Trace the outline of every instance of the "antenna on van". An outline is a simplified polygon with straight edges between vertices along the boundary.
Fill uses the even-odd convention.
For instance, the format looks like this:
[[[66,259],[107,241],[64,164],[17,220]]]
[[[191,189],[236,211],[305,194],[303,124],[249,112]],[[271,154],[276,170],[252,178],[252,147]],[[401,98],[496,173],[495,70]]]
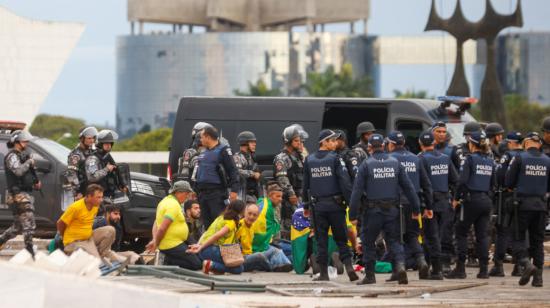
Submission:
[[[438,108],[439,113],[443,114],[446,113],[447,108],[453,104],[458,107],[455,113],[455,115],[459,116],[464,114],[467,110],[471,108],[471,105],[477,103],[478,99],[473,97],[451,96],[440,96],[436,99],[442,102]]]

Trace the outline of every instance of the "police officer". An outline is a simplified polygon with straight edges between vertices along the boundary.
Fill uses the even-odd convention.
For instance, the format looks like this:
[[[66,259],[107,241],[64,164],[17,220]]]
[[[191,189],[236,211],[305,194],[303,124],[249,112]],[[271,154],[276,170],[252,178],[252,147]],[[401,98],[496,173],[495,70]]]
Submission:
[[[505,176],[505,184],[507,188],[514,189],[517,196],[514,206],[517,206],[517,229],[513,246],[515,255],[518,261],[525,268],[519,281],[519,285],[526,285],[533,276],[532,286],[539,287],[543,286],[542,274],[544,262],[544,253],[543,246],[547,207],[545,198],[550,189],[550,183],[549,179],[550,173],[550,158],[541,152],[541,139],[539,133],[533,132],[527,134],[523,141],[524,151],[514,157],[511,161]],[[529,262],[527,250],[525,246],[525,231],[529,232],[530,251],[533,259],[533,263]]]
[[[542,144],[542,151],[548,156],[550,156],[550,117],[546,117],[543,121],[542,126],[543,133]]]
[[[495,251],[493,257],[494,265],[489,272],[489,276],[501,277],[505,276],[503,265],[506,252],[511,243],[511,238],[513,234],[513,229],[509,218],[512,209],[508,209],[506,205],[510,205],[513,201],[513,197],[512,193],[504,190],[505,186],[505,175],[511,160],[522,152],[522,145],[521,147],[522,136],[521,132],[512,131],[507,134],[506,142],[507,144],[507,151],[503,154],[497,167],[497,182],[499,189],[496,198],[497,209],[496,210],[497,217],[496,230]],[[516,261],[512,275],[517,277],[519,273],[519,265]]]
[[[319,133],[319,151],[309,155],[304,162],[304,184],[303,188],[304,216],[309,217],[309,211],[313,209],[315,234],[317,241],[317,261],[321,275],[313,280],[328,281],[328,232],[331,227],[334,239],[338,247],[340,259],[344,265],[350,281],[359,279],[354,270],[351,260],[352,255],[347,243],[346,209],[351,195],[351,181],[344,162],[335,152],[337,135],[334,131],[326,129]]]
[[[282,135],[284,144],[284,147],[281,152],[275,156],[273,164],[274,168],[273,172],[274,178],[283,189],[284,194],[280,217],[281,217],[281,237],[286,240],[290,239],[290,228],[292,221],[292,215],[296,209],[299,201],[299,196],[302,196],[303,176],[303,170],[304,170],[302,157],[303,141],[305,131],[296,125],[292,125],[285,128]]]
[[[425,234],[432,271],[429,279],[440,280],[444,279],[442,273],[443,268],[450,270],[451,257],[454,253],[453,238],[452,232],[454,220],[454,214],[450,202],[450,193],[458,180],[458,174],[449,156],[435,150],[434,137],[431,131],[423,132],[419,137],[419,141],[422,152],[419,154],[420,164],[422,168],[426,171],[432,185],[433,195],[433,203],[431,208],[427,208],[425,212]]]
[[[482,131],[482,126],[477,122],[473,121],[467,123],[464,125],[463,134],[466,140],[466,142],[461,143],[455,147],[454,147],[452,152],[450,156],[452,161],[454,165],[457,170],[461,167],[461,163],[466,157],[469,152],[468,141],[468,136],[473,133]]]
[[[399,207],[400,188],[406,196],[412,209],[413,216],[415,220],[419,212],[420,203],[414,187],[407,175],[404,167],[394,158],[384,152],[385,141],[383,136],[379,134],[373,134],[369,139],[369,146],[372,150],[372,155],[360,165],[357,177],[354,183],[349,214],[351,222],[356,225],[360,208],[362,207],[361,196],[365,196],[365,201],[362,217],[361,237],[363,245],[363,258],[365,266],[365,278],[357,284],[371,284],[376,283],[374,268],[376,260],[375,240],[383,230],[385,239],[395,260],[398,284],[407,284],[408,280],[404,264],[404,253],[400,238]]]
[[[333,130],[337,134],[336,145],[336,151],[338,155],[342,158],[350,175],[351,181],[356,177],[359,166],[359,163],[356,152],[350,149],[347,144],[347,140],[346,133],[342,130]]]
[[[34,253],[32,239],[36,227],[34,215],[34,199],[32,195],[33,189],[41,190],[41,183],[38,178],[34,166],[35,162],[26,151],[27,144],[33,138],[31,134],[25,131],[17,130],[11,134],[10,141],[6,144],[10,150],[4,159],[5,172],[7,183],[7,196],[6,203],[11,207],[14,217],[14,224],[0,235],[0,248],[9,240],[16,236],[20,231],[23,235],[25,247],[34,258]]]
[[[364,160],[369,156],[368,147],[368,141],[370,136],[373,135],[376,129],[372,123],[368,121],[359,123],[356,129],[356,135],[359,140],[359,142],[351,148],[356,152],[356,156],[360,164]]]
[[[394,131],[389,134],[387,138],[387,148],[390,155],[399,161],[404,168],[407,175],[413,184],[415,192],[420,197],[422,209],[431,209],[433,198],[433,193],[430,181],[424,168],[420,168],[420,159],[416,155],[405,149],[405,137],[400,131]],[[418,222],[411,219],[405,219],[405,230],[401,230],[404,234],[404,239],[405,249],[415,257],[420,279],[429,279],[429,268],[426,262],[423,250],[418,240],[420,233],[420,227]],[[404,217],[412,217],[411,206],[406,202],[406,198],[401,198],[404,202]]]
[[[200,133],[201,143],[206,149],[198,156],[198,164],[196,168],[196,181],[195,185],[198,192],[199,203],[201,208],[201,216],[203,224],[206,229],[220,215],[230,201],[236,200],[239,189],[239,174],[234,162],[231,149],[227,144],[221,144],[219,140],[219,134],[217,129],[211,126],[205,126]],[[226,189],[230,189],[229,197]]]
[[[198,163],[198,157],[201,152],[205,150],[203,145],[202,147],[200,134],[202,130],[206,127],[212,127],[212,125],[208,123],[204,122],[197,122],[194,126],[191,133],[191,143],[190,147],[184,150],[182,156],[178,160],[178,170],[175,181],[182,180],[188,181],[190,183],[194,184],[196,179],[196,175],[194,172]]]
[[[251,131],[242,131],[237,137],[237,141],[240,147],[240,151],[233,156],[237,168],[238,168],[241,179],[241,197],[244,201],[247,195],[259,198],[260,184],[261,174],[258,165],[255,160],[256,145],[257,143],[256,136]]]
[[[500,149],[499,147],[502,141],[504,141],[504,134],[505,132],[503,128],[499,123],[494,122],[488,124],[485,129],[485,132],[490,143],[491,152],[494,158],[498,163],[503,153],[500,153]]]
[[[80,130],[79,135],[80,143],[68,154],[68,168],[65,174],[65,182],[64,187],[72,192],[75,200],[82,198],[86,187],[87,177],[86,179],[85,164],[86,158],[94,154],[96,139],[98,132],[95,127],[89,126],[90,127],[85,127]]]
[[[490,148],[486,136],[484,132],[475,132],[468,136],[469,152],[460,169],[459,181],[453,202],[453,208],[459,207],[459,217],[455,232],[457,244],[458,259],[455,268],[445,277],[453,279],[466,279],[465,265],[468,249],[468,234],[471,226],[474,225],[480,269],[477,278],[482,279],[488,279],[488,255],[489,243],[487,230],[488,230],[492,206],[492,195],[496,181],[495,164],[493,160],[490,156]]]
[[[95,153],[87,158],[85,162],[85,167],[87,182],[98,184],[104,188],[104,197],[113,199],[115,196],[115,191],[119,190],[123,192],[128,192],[127,184],[124,179],[120,174],[116,164],[110,153],[115,142],[118,138],[118,134],[111,130],[103,130],[98,133],[97,137],[98,147]]]
[[[450,157],[455,147],[450,144],[449,136],[446,123],[441,121],[438,121],[432,125],[432,132],[435,142],[435,149]]]

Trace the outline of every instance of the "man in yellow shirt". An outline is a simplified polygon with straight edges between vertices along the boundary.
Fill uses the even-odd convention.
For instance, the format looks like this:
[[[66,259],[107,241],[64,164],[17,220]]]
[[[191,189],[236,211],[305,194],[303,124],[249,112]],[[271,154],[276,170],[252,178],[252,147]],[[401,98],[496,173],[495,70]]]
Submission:
[[[202,262],[196,254],[187,253],[188,247],[187,242],[189,231],[183,210],[182,205],[189,197],[193,191],[190,185],[187,181],[178,181],[174,183],[167,196],[159,203],[157,207],[155,224],[153,228],[153,239],[147,246],[147,251],[154,251],[157,247],[165,255],[164,262],[165,265],[176,265],[180,267],[192,270],[199,270],[202,266]]]
[[[86,190],[86,196],[71,204],[57,222],[57,229],[63,240],[64,250],[67,254],[71,254],[79,248],[96,257],[101,258],[107,258],[113,261],[125,261],[120,257],[110,250],[115,238],[116,230],[111,226],[106,226],[92,230],[94,219],[97,214],[99,206],[103,200],[103,188],[96,184],[90,184]]]

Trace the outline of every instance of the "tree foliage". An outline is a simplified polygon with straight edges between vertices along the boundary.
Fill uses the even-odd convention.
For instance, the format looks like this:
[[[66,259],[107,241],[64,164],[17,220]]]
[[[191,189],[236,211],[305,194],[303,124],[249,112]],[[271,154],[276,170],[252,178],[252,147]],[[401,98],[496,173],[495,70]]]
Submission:
[[[241,92],[241,91],[237,89],[233,91],[236,96],[282,96],[282,92],[278,89],[269,89],[265,83],[262,79],[260,79],[254,84],[248,81],[248,91],[246,92]]]
[[[373,97],[372,80],[367,76],[359,78],[353,78],[353,70],[351,64],[347,63],[342,66],[341,72],[336,73],[333,66],[329,66],[324,72],[320,73],[314,72],[308,73],[306,83],[302,86],[309,96],[318,97]]]
[[[58,142],[69,148],[73,148],[78,142],[78,134],[80,129],[85,126],[84,120],[67,117],[54,115],[40,114],[34,120],[29,130],[32,134],[41,137],[50,139]],[[63,136],[68,133],[70,137]]]
[[[136,135],[130,139],[125,140],[115,145],[113,149],[115,151],[168,151],[169,147],[171,143],[172,135],[172,128],[161,128],[150,132],[140,133]]]
[[[393,90],[395,98],[402,99],[413,98],[422,99],[426,99],[431,98],[433,97],[429,97],[427,91],[423,90],[420,90],[416,91],[415,89],[409,90],[411,89],[408,89],[404,92],[403,92],[399,90]]]

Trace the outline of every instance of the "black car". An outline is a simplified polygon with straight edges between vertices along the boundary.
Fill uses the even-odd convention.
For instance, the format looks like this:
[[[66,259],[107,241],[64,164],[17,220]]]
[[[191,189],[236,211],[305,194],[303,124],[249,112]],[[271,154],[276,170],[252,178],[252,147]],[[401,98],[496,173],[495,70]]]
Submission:
[[[64,211],[64,204],[63,199],[64,191],[62,187],[63,179],[63,174],[67,169],[67,158],[70,150],[56,142],[44,138],[34,137],[27,146],[33,155],[38,176],[42,183],[42,188],[41,192],[36,191],[32,194],[35,198],[35,217],[37,226],[35,234],[40,237],[53,237],[56,232],[56,222]],[[155,219],[156,207],[160,200],[166,196],[169,186],[167,179],[142,173],[130,172],[128,166],[124,164],[118,164],[121,171],[126,170],[123,175],[130,181],[128,196],[122,194],[113,200],[122,207],[123,240],[129,244],[133,250],[142,250],[144,246],[151,238],[151,229]],[[7,190],[4,163],[4,157],[8,153],[7,142],[9,138],[9,131],[0,131],[0,233],[12,225],[13,219],[12,213],[6,204],[6,196]]]

